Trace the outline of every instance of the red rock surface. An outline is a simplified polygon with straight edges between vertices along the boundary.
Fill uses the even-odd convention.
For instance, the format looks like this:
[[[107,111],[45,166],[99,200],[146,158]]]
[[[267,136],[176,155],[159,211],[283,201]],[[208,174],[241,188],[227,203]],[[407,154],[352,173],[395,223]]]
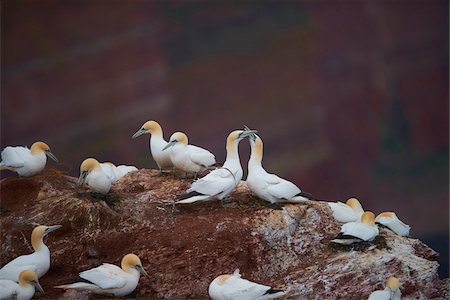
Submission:
[[[355,250],[332,247],[329,242],[338,233],[340,226],[334,221],[326,204],[321,202],[310,205],[285,205],[283,209],[270,208],[258,199],[251,197],[244,182],[225,204],[215,201],[173,207],[168,204],[186,190],[190,182],[169,177],[157,177],[157,171],[143,169],[138,172],[128,175],[115,185],[107,202],[77,192],[75,178],[55,172],[27,179],[11,177],[1,180],[1,266],[16,256],[32,251],[29,240],[32,229],[36,224],[62,224],[63,228],[52,233],[46,240],[52,254],[52,268],[40,281],[46,291],[46,295],[37,295],[36,299],[78,299],[97,298],[84,293],[54,289],[53,286],[76,281],[78,272],[98,265],[102,262],[119,263],[123,255],[132,252],[140,256],[150,278],[141,277],[137,291],[129,297],[144,299],[207,298],[208,283],[218,275],[239,268],[245,278],[276,287],[290,290],[289,297],[312,299],[365,299],[373,290],[382,288],[386,277],[397,276],[402,283],[403,299],[445,299],[449,296],[448,281],[437,278],[437,253],[416,239],[400,237],[381,229],[381,236],[374,245]]]

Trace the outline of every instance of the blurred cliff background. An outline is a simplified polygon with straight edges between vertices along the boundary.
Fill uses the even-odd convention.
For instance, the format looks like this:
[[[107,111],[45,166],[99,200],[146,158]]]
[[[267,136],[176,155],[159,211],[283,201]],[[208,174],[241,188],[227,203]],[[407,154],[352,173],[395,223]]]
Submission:
[[[80,162],[86,157],[149,168],[156,167],[148,151],[148,135],[132,141],[131,136],[146,120],[157,120],[162,126],[167,140],[174,131],[181,130],[188,134],[191,143],[203,146],[215,153],[217,160],[223,162],[225,155],[225,138],[230,131],[247,125],[258,130],[265,143],[264,163],[267,170],[289,179],[319,198],[343,201],[352,196],[358,197],[366,208],[375,212],[394,211],[412,227],[412,236],[420,238],[441,254],[441,276],[448,277],[449,150],[448,111],[448,1],[442,1],[241,1],[111,1],[2,0],[1,8],[1,148],[10,145],[30,145],[38,139],[47,142],[61,161],[60,168],[77,177]],[[246,166],[249,153],[248,141],[240,145],[242,164]],[[2,172],[2,176],[12,176],[10,172]]]

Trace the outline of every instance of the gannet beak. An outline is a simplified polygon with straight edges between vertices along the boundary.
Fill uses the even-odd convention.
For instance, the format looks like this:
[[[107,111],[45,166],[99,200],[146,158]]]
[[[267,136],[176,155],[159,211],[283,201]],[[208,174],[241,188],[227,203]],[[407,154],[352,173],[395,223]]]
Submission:
[[[45,154],[53,160],[58,163],[59,161],[55,155],[49,150],[45,151]]]
[[[142,266],[136,265],[136,266],[135,268],[141,273],[147,276],[148,278],[149,276],[148,274]]]
[[[86,179],[86,177],[88,173],[87,171],[84,171],[80,174],[77,184],[79,186],[83,185]]]
[[[133,139],[138,137],[146,133],[146,130],[143,128],[139,129],[132,137]]]
[[[252,130],[245,126],[245,130],[240,133],[238,137],[240,139],[250,136],[253,138],[254,135],[256,140],[256,138],[255,134],[258,132],[256,130]]]
[[[51,226],[48,226],[46,230],[45,229],[45,233],[46,235],[53,231],[58,229],[62,227],[62,225],[55,225]]]
[[[162,149],[163,151],[170,147],[174,146],[178,141],[176,140],[172,140],[174,141],[171,141]]]
[[[39,282],[35,281],[32,282],[32,283],[37,290],[42,293],[45,293],[42,287]]]

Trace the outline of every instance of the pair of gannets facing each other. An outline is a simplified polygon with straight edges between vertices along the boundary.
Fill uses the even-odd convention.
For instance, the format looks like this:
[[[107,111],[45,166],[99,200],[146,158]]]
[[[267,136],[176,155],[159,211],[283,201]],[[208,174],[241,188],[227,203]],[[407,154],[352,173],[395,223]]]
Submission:
[[[110,190],[111,186],[121,178],[130,172],[139,171],[136,167],[132,166],[128,166],[122,165],[117,167],[113,164],[109,162],[103,163],[99,163],[96,159],[92,158],[86,158],[80,166],[80,175],[78,181],[78,186],[82,185],[86,183],[90,187],[91,191],[103,194],[107,194]]]
[[[35,142],[30,148],[22,146],[14,146],[16,147],[8,146],[2,150],[1,155],[0,170],[4,170],[7,169],[18,173],[19,176],[23,176],[25,177],[32,176],[41,172],[45,167],[47,160],[47,156],[57,162],[59,161],[51,151],[48,145],[43,142]]]
[[[275,290],[268,286],[252,282],[242,278],[238,268],[233,274],[221,275],[216,278],[210,283],[208,292],[212,300],[252,300],[256,299],[260,300],[269,299],[274,299],[283,296],[286,292],[279,290]]]
[[[133,139],[140,136],[144,134],[151,134],[150,141],[150,151],[154,160],[157,164],[161,175],[162,173],[162,169],[167,168],[173,168],[174,166],[171,160],[170,155],[170,151],[162,151],[167,146],[168,142],[164,140],[162,128],[156,121],[151,120],[144,123],[140,129],[132,136]]]
[[[244,138],[256,132],[254,131],[235,130],[228,135],[226,145],[226,159],[222,167],[214,170],[202,178],[193,182],[191,186],[187,191],[187,194],[181,197],[185,199],[176,202],[177,204],[182,203],[190,203],[207,200],[213,198],[220,200],[222,200],[232,192],[242,179],[243,173],[238,151],[239,142]]]
[[[188,145],[188,138],[186,134],[182,132],[175,132],[170,138],[170,140],[167,145],[163,148],[163,151],[170,148],[170,158],[174,166],[179,170],[183,171],[187,173],[195,173],[194,180],[197,176],[198,172],[202,171],[212,165],[216,163],[215,156],[209,151],[200,147],[193,145]]]
[[[400,284],[399,280],[395,277],[391,277],[387,280],[386,284],[386,288],[383,290],[374,291],[374,292],[370,294],[368,300],[400,300],[401,298]]]
[[[33,270],[39,278],[46,274],[50,267],[50,252],[48,248],[43,242],[43,238],[51,232],[62,227],[61,225],[47,226],[40,225],[33,229],[31,237],[31,242],[34,252],[30,254],[17,257],[8,263],[0,269],[0,279],[7,279],[18,282],[19,274],[23,271],[29,269]]]
[[[330,241],[342,245],[350,245],[355,243],[371,241],[379,234],[379,230],[375,222],[375,215],[371,211],[367,211],[362,214],[360,222],[349,222],[342,225],[341,230],[337,237]]]
[[[360,202],[355,198],[350,198],[345,203],[339,202],[333,203],[335,202],[328,202],[328,204],[333,213],[335,220],[341,223],[356,222],[360,220],[362,215],[364,211]]]
[[[273,204],[281,202],[300,203],[316,200],[308,194],[301,191],[295,184],[276,175],[268,173],[262,166],[263,150],[263,143],[261,138],[255,134],[250,134],[251,155],[248,164],[248,174],[246,182],[252,193],[264,200]]]
[[[31,299],[34,295],[36,289],[42,293],[44,293],[43,289],[39,282],[38,278],[36,274],[33,270],[27,269],[28,270],[21,271],[18,278],[18,283],[12,280],[4,279],[0,279],[0,300],[7,299],[27,300]]]
[[[134,254],[126,254],[121,261],[121,268],[115,265],[107,263],[103,263],[101,266],[84,271],[78,274],[80,277],[92,283],[80,282],[64,285],[56,286],[56,288],[68,289],[85,290],[91,291],[96,294],[119,297],[125,296],[134,291],[138,284],[141,273],[148,276],[142,265],[140,258]]]
[[[378,215],[375,219],[376,223],[388,228],[397,234],[401,236],[408,236],[410,231],[410,226],[404,223],[399,219],[398,218],[394,212],[383,212]]]

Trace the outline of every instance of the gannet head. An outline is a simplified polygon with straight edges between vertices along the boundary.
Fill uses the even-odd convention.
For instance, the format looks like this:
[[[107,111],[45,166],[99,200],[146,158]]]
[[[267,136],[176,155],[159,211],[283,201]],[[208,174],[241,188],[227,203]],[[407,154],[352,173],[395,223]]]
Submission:
[[[39,225],[40,226],[35,227],[32,232],[31,239],[32,246],[35,251],[38,251],[42,246],[43,242],[43,238],[51,232],[62,227],[62,225],[55,225],[51,226]]]
[[[38,141],[38,142],[33,143],[30,150],[31,154],[34,155],[39,153],[43,153],[56,162],[58,162],[58,160],[54,154],[51,151],[49,147],[46,143]]]
[[[236,148],[239,142],[246,137],[250,136],[255,133],[258,132],[253,130],[247,129],[249,130],[235,130],[230,133],[227,138],[226,148],[228,153],[230,153],[237,149]]]
[[[363,223],[371,226],[375,226],[375,217],[374,213],[370,211],[367,211],[363,213],[361,217],[361,223]]]
[[[163,149],[163,151],[173,146],[178,143],[186,145],[188,144],[188,139],[187,135],[182,132],[176,132],[172,134],[168,143]]]
[[[395,277],[391,277],[387,280],[386,284],[386,288],[387,287],[392,291],[390,292],[394,292],[399,289],[400,285],[400,281]]]
[[[346,201],[346,204],[352,208],[355,212],[364,212],[364,211],[361,204],[358,200],[359,199],[353,198],[351,198]]]
[[[127,272],[130,270],[136,269],[138,272],[143,274],[147,276],[148,278],[149,274],[145,271],[143,267],[140,258],[136,255],[131,253],[124,256],[121,262],[121,266],[124,271]]]
[[[162,127],[155,121],[151,120],[146,122],[142,125],[142,127],[131,137],[134,138],[135,138],[147,133],[152,134],[161,134],[162,137]]]
[[[19,284],[21,287],[25,287],[28,283],[29,284],[33,285],[36,289],[42,293],[44,293],[44,291],[38,280],[38,278],[36,274],[33,270],[28,269],[21,272],[20,271],[19,278]]]
[[[226,275],[221,275],[216,278],[218,280],[216,281],[219,286],[222,286],[229,278],[233,277],[233,275],[225,274]]]
[[[394,219],[397,218],[395,213],[393,212],[382,212],[384,213],[380,213],[375,219],[375,222],[378,222],[381,218],[385,217],[386,218]]]
[[[99,163],[96,159],[92,158],[88,158],[84,160],[80,166],[80,175],[78,181],[78,185],[80,185],[84,184],[85,181],[87,176],[91,171],[95,169],[100,168],[100,164]]]

